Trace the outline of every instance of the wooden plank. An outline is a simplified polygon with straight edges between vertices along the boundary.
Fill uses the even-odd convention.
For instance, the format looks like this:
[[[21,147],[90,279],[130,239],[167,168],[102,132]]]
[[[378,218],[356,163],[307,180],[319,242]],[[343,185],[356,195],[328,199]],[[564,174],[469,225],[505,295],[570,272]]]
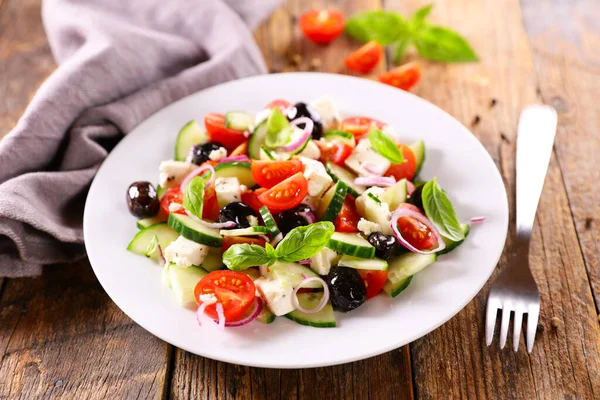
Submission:
[[[417,397],[434,398],[441,393],[450,398],[597,398],[600,379],[600,332],[585,268],[568,206],[567,196],[558,164],[553,157],[538,213],[532,247],[531,264],[541,292],[542,302],[540,329],[532,356],[527,355],[521,338],[521,352],[513,353],[510,341],[504,351],[499,349],[497,335],[491,347],[486,350],[484,338],[484,312],[489,285],[457,316],[435,331],[411,345]],[[422,62],[425,77],[415,92],[445,109],[473,130],[499,167],[507,185],[512,211],[514,203],[514,148],[518,115],[525,105],[541,101],[536,92],[537,79],[526,34],[522,26],[519,3],[515,0],[502,2],[502,7],[494,0],[438,1],[432,15],[433,20],[457,29],[468,38],[478,52],[482,61],[474,64],[448,65]],[[428,3],[424,1],[387,0],[387,5],[407,14]],[[556,329],[551,327],[550,320],[559,317],[564,323]],[[504,257],[490,282],[506,264]],[[497,99],[497,105],[490,107],[491,99]],[[539,12],[535,18],[546,20]],[[477,115],[480,123],[472,124]]]

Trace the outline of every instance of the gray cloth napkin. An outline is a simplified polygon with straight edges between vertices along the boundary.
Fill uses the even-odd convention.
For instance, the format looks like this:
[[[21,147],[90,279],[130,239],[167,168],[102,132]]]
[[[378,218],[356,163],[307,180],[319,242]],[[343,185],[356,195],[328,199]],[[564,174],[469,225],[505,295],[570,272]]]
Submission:
[[[251,32],[274,8],[280,0],[44,0],[42,12],[45,28],[53,54],[59,66],[40,88],[18,124],[0,143],[0,276],[14,277],[39,275],[44,264],[72,261],[85,256],[82,228],[82,212],[87,191],[96,171],[109,152],[123,136],[151,114],[174,101],[206,87],[237,78],[266,72],[266,67]]]

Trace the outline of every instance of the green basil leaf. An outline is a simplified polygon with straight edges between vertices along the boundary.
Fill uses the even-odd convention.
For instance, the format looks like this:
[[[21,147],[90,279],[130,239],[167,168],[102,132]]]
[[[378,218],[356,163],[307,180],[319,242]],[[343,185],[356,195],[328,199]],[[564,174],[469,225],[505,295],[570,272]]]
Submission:
[[[451,202],[439,185],[435,177],[434,180],[427,182],[424,186],[422,192],[422,199],[423,205],[426,215],[437,228],[444,237],[456,242],[464,239],[465,237]]]
[[[372,126],[369,133],[369,138],[372,148],[379,154],[387,159],[391,162],[395,164],[399,164],[404,162],[404,158],[402,153],[395,143],[385,134],[380,130]]]
[[[325,247],[334,231],[334,225],[328,221],[324,221],[302,226],[292,229],[278,245],[276,249],[278,260],[284,262],[295,262],[312,257],[319,252]]]
[[[409,34],[409,28],[407,20],[401,15],[395,12],[389,12],[380,10],[368,11],[360,13],[354,15],[347,21],[345,29],[346,34],[361,42],[366,42],[374,40],[383,45],[391,44],[400,38]]]
[[[466,40],[458,33],[447,28],[429,25],[422,27],[419,31],[414,34],[414,42],[419,54],[425,58],[435,61],[442,62],[469,62],[478,61],[478,56]]]
[[[242,244],[234,244],[223,254],[223,262],[230,270],[241,271],[251,267],[258,266],[271,263],[275,261],[275,259],[267,253],[266,249],[258,245]]]
[[[288,143],[292,133],[288,119],[282,113],[278,108],[274,108],[267,121],[267,134],[265,139],[265,143],[267,146],[272,148],[284,145]]]
[[[145,254],[147,257],[151,257],[157,250],[159,242],[159,238],[155,233],[148,245]]]
[[[419,31],[424,25],[425,20],[429,15],[433,7],[433,3],[423,7],[416,11],[412,16],[410,20],[411,28],[416,31]]]
[[[407,36],[407,37],[403,38],[399,40],[395,43],[394,56],[394,63],[396,64],[400,64],[401,60],[403,59],[405,54],[412,42],[411,38]]]
[[[209,175],[207,176],[198,176],[194,178],[189,182],[185,188],[183,206],[187,210],[197,217],[202,218],[203,203],[204,193],[205,184],[207,180]]]
[[[270,260],[268,264],[271,265],[277,260],[277,255],[276,251],[270,243],[266,243],[265,246],[266,253]]]

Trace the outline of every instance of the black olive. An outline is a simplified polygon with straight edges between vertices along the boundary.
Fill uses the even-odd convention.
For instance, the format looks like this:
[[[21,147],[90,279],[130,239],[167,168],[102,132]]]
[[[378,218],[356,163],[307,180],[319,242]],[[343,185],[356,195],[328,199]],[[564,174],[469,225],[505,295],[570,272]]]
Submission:
[[[155,188],[150,182],[144,181],[139,181],[131,184],[127,191],[127,202],[130,212],[137,217],[142,218],[146,218],[154,216],[159,212],[160,204]]]
[[[330,297],[333,308],[337,310],[346,312],[354,309],[363,304],[366,300],[366,288],[362,279],[358,272],[352,268],[333,266],[329,273],[324,279],[327,284],[330,291]]]
[[[424,184],[417,186],[416,188],[412,193],[408,199],[407,202],[414,205],[424,212],[423,204],[422,199],[422,192],[424,185]]]
[[[255,211],[251,207],[244,203],[240,202],[232,202],[223,207],[220,212],[220,222],[234,221],[236,225],[228,229],[233,229],[246,228],[250,227],[250,223],[247,218],[251,216],[258,217]]]
[[[299,102],[289,109],[287,113],[287,117],[290,122],[298,118],[303,117],[308,117],[313,121],[314,125],[312,131],[312,139],[320,139],[323,133],[323,127],[320,115],[314,108],[308,104],[301,102]],[[304,128],[304,124],[297,125],[301,128]]]
[[[285,235],[295,228],[301,226],[305,226],[311,223],[307,218],[304,213],[312,213],[312,209],[307,205],[301,204],[291,209],[279,212],[276,216],[277,225],[281,232]]]
[[[395,236],[391,235],[387,235],[380,232],[374,232],[369,235],[368,240],[370,244],[374,246],[376,250],[375,253],[376,257],[386,260],[390,259],[395,254],[398,241]]]
[[[200,165],[210,159],[210,153],[215,150],[225,147],[218,143],[214,142],[210,142],[203,144],[199,144],[192,147],[191,154],[192,152],[191,162],[197,165]]]

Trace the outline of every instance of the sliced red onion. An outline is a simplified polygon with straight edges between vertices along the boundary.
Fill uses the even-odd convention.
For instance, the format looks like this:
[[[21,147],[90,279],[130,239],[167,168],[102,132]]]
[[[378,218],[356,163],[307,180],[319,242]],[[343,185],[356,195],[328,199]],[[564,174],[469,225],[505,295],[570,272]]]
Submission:
[[[410,181],[407,181],[407,195],[409,196],[413,193],[416,188],[414,184]]]
[[[295,127],[300,124],[305,124],[303,133],[297,140],[285,146],[278,148],[287,152],[291,152],[296,150],[300,148],[310,137],[314,126],[314,122],[310,118],[306,117],[301,117],[294,120],[290,123],[290,126]]]
[[[214,181],[215,177],[215,170],[213,166],[209,164],[205,164],[195,169],[186,176],[182,182],[180,186],[181,191],[184,192],[187,185],[193,178],[197,176],[201,173],[207,170],[211,172],[211,176],[207,184],[211,184]]]
[[[246,138],[249,138],[251,136],[251,132],[250,132],[246,130],[246,131],[243,132],[243,136]]]
[[[366,163],[361,166],[366,170],[366,171],[372,174],[377,176],[381,176],[383,173],[380,169],[373,165],[368,163]]]
[[[194,152],[194,146],[192,146],[188,152],[187,156],[186,157],[185,162],[191,163],[193,158]]]
[[[303,279],[307,279],[309,277],[304,273],[301,274],[301,275]]]
[[[216,304],[216,310],[218,317],[218,328],[220,329],[224,329],[226,321],[225,320],[223,305],[219,302],[217,303]]]
[[[273,246],[276,246],[283,238],[283,234],[281,232],[275,236],[271,242],[272,247]]]
[[[434,225],[425,215],[410,208],[406,207],[398,207],[392,214],[391,223],[391,227],[395,235],[402,245],[412,252],[425,255],[435,253],[443,250],[446,246],[442,236]],[[409,243],[402,235],[397,226],[398,220],[403,217],[409,217],[413,218],[427,226],[437,238],[438,245],[436,249],[423,251],[418,249]]]
[[[295,308],[301,312],[309,315],[317,313],[323,309],[327,303],[329,299],[329,289],[327,285],[324,280],[318,277],[309,277],[302,280],[299,285],[294,288],[292,295],[292,303]],[[309,310],[305,309],[300,306],[297,295],[298,291],[307,284],[314,281],[317,281],[321,283],[323,287],[323,295],[319,304],[315,309]]]
[[[268,237],[264,235],[258,235],[257,237],[261,239],[265,240],[265,242],[269,242],[270,241],[269,237]]]
[[[354,183],[358,185],[371,186],[375,186],[386,187],[393,186],[396,182],[395,177],[359,177],[354,180]]]
[[[309,265],[311,264],[311,260],[309,259],[304,259],[297,262],[300,264],[305,265]],[[303,276],[305,279],[304,273]]]
[[[163,249],[162,251],[162,247],[159,243],[157,246],[159,251],[159,256],[158,256],[160,264],[160,265],[164,267],[165,263],[166,265],[166,260],[164,256]]]
[[[474,217],[470,219],[470,222],[473,223],[478,223],[482,222],[487,218],[483,216],[477,216],[479,217]]]
[[[196,314],[196,318],[199,326],[202,326],[203,322],[213,321],[205,315],[204,311],[208,304],[204,302],[198,307]]]
[[[240,327],[246,325],[255,320],[263,309],[263,302],[261,298],[257,296],[253,304],[253,311],[246,317],[240,320],[229,322],[225,321],[225,327]]]
[[[232,156],[223,158],[218,162],[226,162],[243,161],[247,161],[249,160],[248,156],[244,155],[240,155],[236,156]]]
[[[222,223],[218,222],[212,223],[201,219],[196,216],[189,211],[185,209],[185,213],[191,218],[195,221],[201,224],[210,228],[217,229],[227,229],[232,228],[236,226],[236,223],[233,221],[227,221]]]
[[[317,221],[316,217],[312,211],[305,211],[297,213],[301,216],[310,224],[312,224],[316,222]]]

